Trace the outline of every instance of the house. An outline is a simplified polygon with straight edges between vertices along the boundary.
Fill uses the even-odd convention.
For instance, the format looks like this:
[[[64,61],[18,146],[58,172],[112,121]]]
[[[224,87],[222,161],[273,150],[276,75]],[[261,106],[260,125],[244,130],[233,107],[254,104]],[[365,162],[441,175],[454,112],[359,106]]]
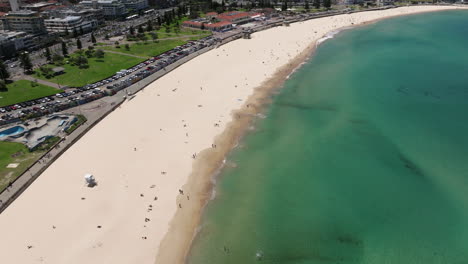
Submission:
[[[233,26],[231,22],[227,21],[221,21],[219,22],[206,24],[205,27],[207,29],[214,31],[220,31],[229,29]]]
[[[186,27],[201,29],[203,22],[195,21],[191,20],[193,21],[184,21],[182,25]]]
[[[223,21],[227,21],[234,24],[242,24],[247,23],[253,20],[250,13],[246,12],[242,12],[234,11],[232,12],[228,12],[220,14],[217,17],[218,20]]]

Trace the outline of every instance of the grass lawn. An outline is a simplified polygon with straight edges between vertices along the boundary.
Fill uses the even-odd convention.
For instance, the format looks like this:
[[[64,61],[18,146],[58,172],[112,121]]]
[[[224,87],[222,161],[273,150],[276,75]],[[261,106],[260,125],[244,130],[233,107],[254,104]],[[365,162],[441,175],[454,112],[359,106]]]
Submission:
[[[209,36],[213,33],[211,31],[203,30],[197,30],[185,28],[182,27],[179,33],[177,34],[175,33],[174,28],[171,28],[171,31],[168,33],[166,33],[166,31],[164,27],[162,27],[158,30],[154,32],[156,32],[158,33],[158,37],[162,38],[162,35],[160,34],[164,34],[168,36],[169,37],[175,37],[179,35],[203,35],[204,37]]]
[[[0,91],[0,107],[13,104],[30,100],[38,98],[55,94],[61,92],[61,90],[55,88],[40,84],[36,83],[32,87],[32,82],[25,80],[19,80],[14,82],[7,85],[9,91]]]
[[[0,141],[0,191],[4,190],[8,185],[9,182],[14,180],[25,171],[25,169],[31,165],[35,161],[45,152],[39,151],[30,152],[26,146],[20,143],[10,142],[6,142]],[[18,168],[6,168],[6,166],[11,163],[19,163]]]
[[[150,40],[146,43],[140,42],[130,45],[130,50],[126,50],[122,44],[120,49],[113,46],[109,46],[101,47],[105,50],[117,51],[119,52],[136,55],[141,56],[149,57],[156,56],[169,50],[177,46],[183,45],[188,41],[178,39],[174,40],[161,40],[158,42],[154,42]]]
[[[61,66],[65,68],[65,73],[48,79],[38,74],[38,70],[34,75],[35,77],[53,82],[62,85],[66,85],[72,87],[78,87],[98,81],[111,76],[121,69],[126,69],[140,63],[142,59],[118,54],[106,53],[105,54],[103,59],[92,58],[88,58],[89,68],[81,69],[79,67],[68,64]]]

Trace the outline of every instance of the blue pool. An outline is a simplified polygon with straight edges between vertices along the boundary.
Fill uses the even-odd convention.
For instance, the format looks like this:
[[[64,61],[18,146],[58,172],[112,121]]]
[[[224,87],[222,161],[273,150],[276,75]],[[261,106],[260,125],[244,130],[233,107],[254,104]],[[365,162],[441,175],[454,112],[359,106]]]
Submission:
[[[24,129],[24,128],[20,126],[16,126],[5,130],[0,131],[0,138],[5,136],[9,136],[17,134],[25,130]]]

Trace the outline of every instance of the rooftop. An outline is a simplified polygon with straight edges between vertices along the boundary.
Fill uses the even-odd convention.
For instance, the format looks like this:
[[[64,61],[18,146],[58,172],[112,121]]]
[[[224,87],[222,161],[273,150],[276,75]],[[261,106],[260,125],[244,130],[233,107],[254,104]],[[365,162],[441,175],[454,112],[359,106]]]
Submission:
[[[64,18],[52,18],[44,20],[46,21],[57,21],[57,22],[59,21],[66,22],[79,20],[82,18],[79,16],[68,16]]]
[[[65,71],[65,68],[63,67],[56,67],[51,70],[56,73],[57,73]]]
[[[40,3],[36,3],[25,5],[24,4],[23,8],[38,8],[47,6],[55,4],[54,3],[38,2]]]
[[[214,28],[230,25],[232,25],[232,23],[228,21],[220,21],[220,22],[208,24],[205,26],[208,28]]]
[[[35,11],[27,10],[21,10],[17,11],[11,11],[5,16],[25,16],[35,15],[39,14]]]
[[[246,12],[239,12],[233,11],[235,12],[230,12],[219,14],[218,17],[220,19],[226,20],[230,20],[239,18],[250,17],[250,14]]]

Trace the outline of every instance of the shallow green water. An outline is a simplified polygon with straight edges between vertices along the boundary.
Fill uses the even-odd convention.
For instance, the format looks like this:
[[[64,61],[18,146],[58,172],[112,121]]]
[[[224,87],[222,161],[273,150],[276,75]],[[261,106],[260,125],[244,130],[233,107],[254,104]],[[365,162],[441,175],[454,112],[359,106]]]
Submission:
[[[343,32],[320,46],[314,57],[290,78],[267,112],[267,118],[256,123],[257,130],[246,137],[241,147],[228,157],[239,166],[224,170],[218,179],[216,199],[210,202],[205,213],[201,230],[195,241],[188,262],[193,264],[230,263],[364,263],[368,264],[405,263],[468,263],[468,11],[450,11],[401,17]],[[260,251],[264,258],[259,262],[255,256]]]

